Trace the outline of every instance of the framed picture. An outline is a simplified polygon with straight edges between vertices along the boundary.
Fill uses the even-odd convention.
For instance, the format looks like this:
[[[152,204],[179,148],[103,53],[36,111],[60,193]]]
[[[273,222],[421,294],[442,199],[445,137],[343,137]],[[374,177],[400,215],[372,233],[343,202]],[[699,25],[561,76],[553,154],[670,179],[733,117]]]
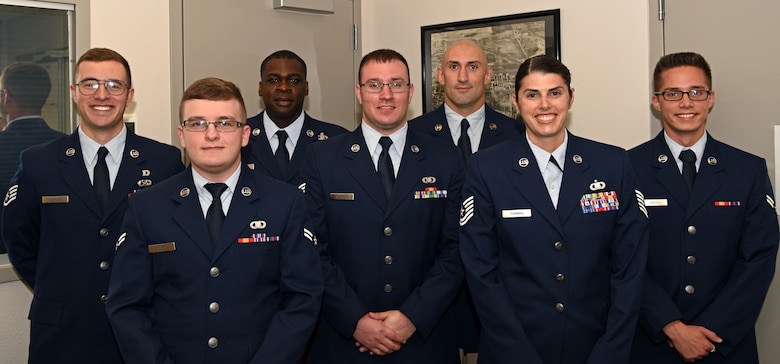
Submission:
[[[422,45],[423,93],[423,113],[431,112],[443,103],[443,87],[438,83],[437,70],[440,65],[443,54],[448,45],[454,41],[462,39],[472,39],[481,45],[487,54],[488,62],[493,69],[492,80],[486,87],[486,103],[494,109],[511,117],[518,118],[509,97],[514,91],[514,81],[517,69],[522,62],[531,57],[544,54],[560,59],[560,9],[519,14],[449,23],[421,27]]]

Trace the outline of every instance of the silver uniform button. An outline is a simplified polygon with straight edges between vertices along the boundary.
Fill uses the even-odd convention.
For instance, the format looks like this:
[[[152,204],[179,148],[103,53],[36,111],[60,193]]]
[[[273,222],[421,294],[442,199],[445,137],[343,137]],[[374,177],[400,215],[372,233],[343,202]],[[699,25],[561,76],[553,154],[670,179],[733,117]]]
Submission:
[[[388,255],[384,257],[384,263],[388,265],[391,265],[393,263],[393,259],[392,256]]]
[[[217,267],[211,267],[209,271],[209,275],[212,277],[218,277],[220,273],[220,269]]]
[[[687,229],[688,234],[692,235],[696,234],[697,230],[695,226],[691,225],[692,226],[688,226]]]
[[[101,295],[99,299],[101,303],[104,303],[104,305],[107,301],[107,296],[108,295],[104,294],[102,295]]]
[[[99,230],[99,234],[101,237],[105,237],[109,235],[109,230],[106,228],[102,228]]]
[[[209,311],[212,313],[216,313],[219,311],[220,307],[218,303],[216,302],[211,302],[209,305]]]
[[[555,307],[556,312],[562,313],[564,310],[564,305],[561,303],[557,303],[556,302]]]
[[[558,241],[553,244],[554,249],[557,251],[561,251],[563,248],[563,243]]]
[[[207,343],[209,348],[213,349],[217,347],[219,343],[217,338],[216,337],[212,337],[208,339]]]
[[[684,289],[687,294],[691,295],[695,293],[695,287],[692,285],[686,285]]]
[[[388,284],[387,283],[384,287],[384,292],[389,293],[391,292],[393,288],[392,285]]]
[[[558,282],[562,282],[565,278],[565,276],[564,275],[559,273],[559,274],[556,275],[555,278]]]
[[[686,258],[687,263],[692,265],[696,263],[696,257],[692,255],[691,255]]]
[[[99,269],[104,271],[108,269],[110,265],[109,262],[105,261],[101,261],[99,264]]]
[[[384,235],[388,237],[392,235],[393,232],[391,227],[385,227],[383,231]]]

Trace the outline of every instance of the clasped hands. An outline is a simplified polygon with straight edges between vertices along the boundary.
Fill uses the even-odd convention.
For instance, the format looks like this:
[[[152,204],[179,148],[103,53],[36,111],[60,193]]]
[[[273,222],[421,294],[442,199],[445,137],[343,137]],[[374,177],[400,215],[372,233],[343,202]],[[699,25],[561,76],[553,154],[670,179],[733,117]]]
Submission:
[[[668,343],[671,348],[675,349],[685,362],[693,362],[703,359],[716,350],[715,343],[721,343],[723,340],[714,332],[702,326],[691,325],[687,325],[677,320],[666,325],[663,330],[665,334],[670,338]]]
[[[400,310],[391,310],[380,312],[370,312],[361,317],[352,336],[356,340],[355,344],[359,351],[364,353],[368,352],[372,355],[383,356],[398,351],[414,333],[416,329],[415,325]]]

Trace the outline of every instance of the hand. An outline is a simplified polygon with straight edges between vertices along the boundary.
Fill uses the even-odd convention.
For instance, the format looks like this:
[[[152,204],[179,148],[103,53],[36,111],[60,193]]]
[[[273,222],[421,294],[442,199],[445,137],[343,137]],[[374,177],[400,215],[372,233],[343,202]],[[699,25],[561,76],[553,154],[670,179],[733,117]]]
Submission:
[[[408,318],[405,314],[398,310],[389,310],[391,311],[377,312],[369,312],[369,316],[370,318],[383,321],[385,325],[392,329],[402,336],[404,340],[404,344],[416,331],[416,327]]]
[[[711,353],[715,347],[714,343],[721,343],[723,340],[712,331],[702,326],[691,325],[687,325],[678,320],[668,323],[664,328],[663,331],[670,339],[669,345],[676,350],[681,357],[687,362],[692,362],[703,359]]]
[[[356,345],[361,352],[369,351],[373,355],[383,356],[394,352],[400,350],[401,345],[405,343],[405,338],[389,327],[381,320],[371,318],[369,312],[358,321],[353,337],[356,341]]]

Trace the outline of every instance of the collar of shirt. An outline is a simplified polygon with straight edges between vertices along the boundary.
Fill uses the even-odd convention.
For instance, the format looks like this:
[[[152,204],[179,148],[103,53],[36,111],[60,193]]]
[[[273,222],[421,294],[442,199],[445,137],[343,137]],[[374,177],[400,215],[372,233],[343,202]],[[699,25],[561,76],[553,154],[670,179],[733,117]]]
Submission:
[[[106,159],[106,163],[109,173],[110,184],[112,189],[118,173],[126,143],[127,131],[126,125],[123,127],[119,134],[104,145],[108,150],[108,154]],[[79,140],[83,159],[89,175],[90,181],[93,181],[94,168],[97,162],[97,152],[101,145],[87,136],[79,126],[78,130]]]
[[[471,142],[472,153],[475,153],[479,148],[482,131],[483,130],[486,116],[484,103],[477,111],[467,116],[463,116],[452,110],[445,102],[444,106],[445,114],[454,144],[456,144],[460,138],[461,130],[460,126],[462,119],[466,118],[469,122],[468,134]]]
[[[563,170],[565,163],[565,159],[568,141],[568,132],[566,132],[563,143],[551,153],[550,153],[531,142],[526,131],[526,139],[534,155],[541,173],[544,174],[548,163],[552,163],[549,160],[551,155],[555,158],[559,165],[561,170]]]
[[[294,151],[303,126],[305,116],[305,112],[301,112],[301,114],[289,125],[283,129],[288,135],[286,146],[288,149],[288,154],[291,158]],[[263,111],[263,125],[266,132],[266,138],[268,139],[272,152],[277,150],[279,140],[276,132],[281,129],[270,119],[267,112]]]
[[[392,159],[395,174],[397,177],[408,131],[408,123],[405,123],[402,128],[390,135],[387,135],[393,142],[388,153]],[[361,129],[367,147],[371,155],[375,168],[376,168],[382,148],[378,141],[383,135],[363,122]]]
[[[241,164],[225,181],[210,181],[201,175],[194,169],[192,169],[193,183],[198,195],[204,218],[213,199],[211,193],[204,187],[208,183],[215,183],[219,182],[224,183],[229,187],[222,193],[221,197],[223,212],[227,217],[234,190],[235,191],[241,170]]]
[[[666,134],[666,131],[664,131],[664,138],[668,147],[669,147],[671,154],[672,154],[681,174],[683,162],[679,158],[680,153],[685,149],[691,149],[695,153],[697,158],[695,164],[697,172],[701,164],[702,156],[703,158],[708,133],[705,131],[701,138],[689,148],[685,148],[674,141]]]
[[[10,126],[11,124],[12,123],[18,120],[33,119],[42,119],[42,116],[40,115],[26,115],[24,116],[18,117],[12,120],[8,121],[6,127]]]

